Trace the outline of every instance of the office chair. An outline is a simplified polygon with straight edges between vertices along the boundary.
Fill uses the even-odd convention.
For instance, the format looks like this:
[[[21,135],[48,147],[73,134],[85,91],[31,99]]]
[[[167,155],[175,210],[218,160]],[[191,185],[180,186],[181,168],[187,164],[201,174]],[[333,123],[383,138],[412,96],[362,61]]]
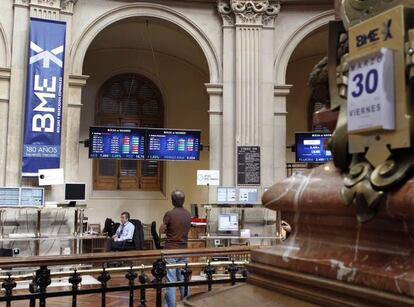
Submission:
[[[162,249],[163,247],[161,245],[160,238],[157,231],[156,227],[156,223],[154,220],[151,224],[151,232],[156,249]]]
[[[120,224],[115,222],[110,218],[106,218],[104,225],[103,233],[107,233],[109,237],[113,237],[111,236],[115,235],[116,231]]]
[[[111,250],[118,251],[139,250],[143,250],[144,248],[144,233],[142,224],[140,220],[136,219],[130,219],[129,222],[130,222],[135,226],[132,240],[128,240],[124,241],[122,246],[114,248],[111,248]]]

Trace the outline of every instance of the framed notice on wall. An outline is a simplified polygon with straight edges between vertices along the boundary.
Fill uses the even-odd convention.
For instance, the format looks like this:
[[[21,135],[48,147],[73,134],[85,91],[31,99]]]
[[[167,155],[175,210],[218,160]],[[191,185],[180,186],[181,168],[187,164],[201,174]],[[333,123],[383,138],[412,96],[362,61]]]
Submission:
[[[260,185],[260,146],[237,146],[237,185]]]

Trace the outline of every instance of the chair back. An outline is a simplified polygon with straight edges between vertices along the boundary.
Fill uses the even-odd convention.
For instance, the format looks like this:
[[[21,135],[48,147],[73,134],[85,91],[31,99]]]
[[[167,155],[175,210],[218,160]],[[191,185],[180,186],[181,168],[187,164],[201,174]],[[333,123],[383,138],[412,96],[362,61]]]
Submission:
[[[109,237],[112,237],[114,234],[115,236],[116,231],[120,224],[121,223],[116,223],[110,218],[106,218],[104,225],[104,227],[103,232],[108,234]]]
[[[156,223],[154,220],[151,224],[151,232],[154,242],[154,246],[155,244],[156,249],[162,249],[159,236],[156,227]]]
[[[133,240],[133,243],[134,249],[139,250],[143,250],[144,248],[144,232],[142,224],[140,220],[136,219],[130,219],[129,222],[131,222],[135,227],[132,242]]]

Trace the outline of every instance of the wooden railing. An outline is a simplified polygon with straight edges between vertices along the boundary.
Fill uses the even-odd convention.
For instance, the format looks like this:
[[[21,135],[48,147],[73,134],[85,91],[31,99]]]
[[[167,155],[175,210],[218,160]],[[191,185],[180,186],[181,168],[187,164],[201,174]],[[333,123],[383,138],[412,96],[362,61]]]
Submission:
[[[229,283],[233,284],[244,281],[247,271],[242,269],[246,261],[236,261],[235,258],[242,254],[248,259],[251,249],[247,246],[238,247],[191,249],[113,252],[93,254],[58,256],[15,257],[0,258],[0,268],[3,270],[0,275],[1,286],[5,289],[5,295],[0,298],[0,302],[5,301],[7,307],[11,306],[11,301],[22,300],[30,300],[30,306],[35,306],[38,299],[40,307],[46,306],[46,300],[51,297],[72,296],[72,306],[76,307],[78,295],[97,293],[101,293],[101,305],[106,307],[106,292],[129,291],[129,304],[133,307],[134,297],[134,290],[140,290],[140,307],[146,306],[146,289],[156,289],[156,306],[162,306],[161,294],[162,288],[175,287],[184,287],[186,296],[189,287],[197,285],[207,285],[210,292],[213,284],[222,283]],[[72,290],[53,292],[47,292],[52,277],[69,277],[69,281],[72,286]],[[83,274],[98,274],[98,279],[101,287],[86,289],[79,289]],[[181,268],[184,281],[167,283],[163,281],[168,269]],[[170,265],[165,263],[165,259],[195,257],[198,256],[204,257],[207,261]],[[129,285],[108,287],[108,282],[111,278],[111,273],[126,273],[125,278]],[[16,286],[16,282],[22,280],[31,280],[27,293],[14,294],[13,290]],[[205,274],[207,280],[190,281],[192,268],[200,267]],[[217,280],[213,278],[217,265],[227,266],[228,278]],[[67,266],[72,264],[73,268],[65,271],[51,272],[50,267],[55,266]],[[12,275],[13,271],[9,269],[24,268],[29,268],[29,273],[17,275]],[[230,261],[211,261],[212,257],[228,256]],[[129,265],[124,267],[108,268],[109,264],[115,262]],[[143,264],[136,265],[136,262],[152,260],[153,265]],[[86,265],[94,264],[96,268],[88,269],[82,268]],[[146,274],[150,270],[153,278]],[[134,284],[137,277],[140,284]],[[235,274],[241,272],[242,276]]]

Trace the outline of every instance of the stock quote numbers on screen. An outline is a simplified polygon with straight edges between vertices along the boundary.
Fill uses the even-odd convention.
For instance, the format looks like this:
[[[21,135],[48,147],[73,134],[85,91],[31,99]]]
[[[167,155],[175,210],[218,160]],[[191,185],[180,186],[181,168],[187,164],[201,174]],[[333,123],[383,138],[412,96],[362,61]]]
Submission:
[[[189,130],[134,128],[121,127],[90,127],[89,144],[89,158],[96,159],[138,159],[161,160],[199,160],[200,134],[200,130]]]
[[[305,132],[303,133],[296,133],[295,136],[296,158],[296,162],[313,163],[323,163],[332,160],[332,155],[331,151],[327,149],[327,142],[332,137],[331,133],[321,133]]]
[[[200,131],[167,130],[157,130],[147,129],[147,159],[154,160],[199,160]]]
[[[145,151],[144,149],[146,129],[128,128],[118,128],[96,127],[91,127],[90,129],[89,158],[112,159],[145,159]]]

